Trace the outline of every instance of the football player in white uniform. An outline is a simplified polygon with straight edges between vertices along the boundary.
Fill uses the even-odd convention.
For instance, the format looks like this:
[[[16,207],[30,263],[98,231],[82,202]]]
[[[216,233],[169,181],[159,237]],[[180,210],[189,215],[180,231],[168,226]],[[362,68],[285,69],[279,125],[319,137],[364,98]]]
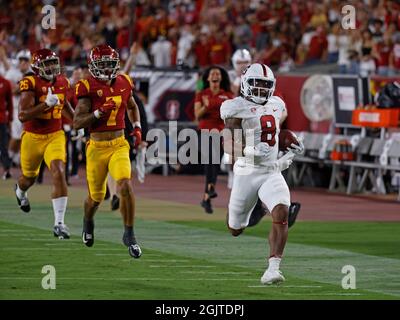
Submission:
[[[13,121],[11,125],[11,139],[9,145],[9,153],[12,160],[15,164],[19,165],[20,157],[19,153],[21,140],[21,136],[23,129],[22,124],[18,117],[19,110],[18,109],[20,97],[19,86],[19,82],[24,76],[24,75],[30,71],[30,66],[31,54],[29,50],[22,50],[18,52],[16,57],[17,65],[10,68],[5,75],[5,78],[9,80],[12,84],[14,113]]]
[[[228,73],[230,78],[231,86],[231,90],[235,95],[239,95],[240,93],[240,82],[241,76],[243,72],[252,62],[252,58],[250,52],[246,49],[239,49],[234,52],[234,53],[231,59],[232,63],[234,69],[229,71]]]
[[[292,146],[284,156],[278,159],[280,126],[287,116],[286,106],[282,99],[273,95],[276,81],[272,71],[265,65],[256,63],[251,65],[246,69],[241,78],[240,96],[224,102],[221,107],[221,117],[225,123],[225,127],[231,130],[225,131],[224,143],[225,151],[235,158],[234,169],[234,179],[229,204],[227,222],[229,230],[234,237],[240,235],[249,224],[252,218],[252,226],[259,222],[265,213],[264,205],[271,214],[273,222],[269,238],[270,250],[269,265],[261,279],[262,284],[270,284],[285,281],[280,269],[280,264],[287,238],[288,230],[288,220],[290,201],[290,192],[281,172],[289,167],[294,156],[303,152],[304,148],[302,142],[298,140],[298,145],[292,144]],[[234,129],[240,129],[242,133],[239,139],[235,137]]]

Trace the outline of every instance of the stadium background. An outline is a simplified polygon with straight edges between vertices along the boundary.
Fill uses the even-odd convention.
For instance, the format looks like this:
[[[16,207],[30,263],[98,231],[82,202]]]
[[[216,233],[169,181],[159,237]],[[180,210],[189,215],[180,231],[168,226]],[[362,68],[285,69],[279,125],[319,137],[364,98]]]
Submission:
[[[215,203],[217,209],[213,215],[205,215],[199,205],[203,185],[202,177],[189,175],[175,167],[167,168],[168,176],[161,176],[157,170],[147,176],[144,185],[134,181],[138,210],[137,233],[143,244],[145,256],[139,261],[130,261],[119,245],[119,214],[111,213],[107,202],[103,203],[98,218],[98,234],[101,239],[90,252],[80,244],[80,234],[85,177],[82,166],[76,179],[71,179],[69,207],[66,218],[73,235],[70,243],[52,241],[50,237],[49,177],[46,172],[42,185],[36,185],[30,194],[34,212],[28,217],[18,213],[12,189],[13,181],[0,181],[0,235],[1,239],[0,298],[62,298],[229,299],[398,299],[400,295],[398,241],[400,213],[397,197],[398,185],[395,180],[399,158],[393,155],[388,163],[396,169],[373,169],[373,175],[376,180],[384,174],[385,193],[369,181],[363,191],[349,197],[340,184],[327,191],[333,178],[342,178],[347,186],[351,167],[331,162],[328,149],[322,158],[314,155],[316,147],[311,145],[306,158],[296,164],[299,170],[310,158],[313,162],[306,167],[310,173],[292,189],[292,198],[303,204],[299,219],[289,234],[289,241],[283,266],[288,281],[282,287],[264,288],[258,285],[258,279],[265,265],[265,238],[270,225],[270,217],[238,239],[231,239],[225,230],[224,222],[229,194],[225,176],[221,176],[218,185],[219,197]],[[75,67],[85,63],[86,52],[94,45],[105,42],[118,49],[124,63],[133,52],[136,56],[135,67],[129,70],[143,99],[151,126],[164,128],[167,120],[179,120],[180,127],[195,126],[190,109],[200,74],[209,64],[218,64],[231,69],[231,56],[235,49],[245,48],[251,51],[255,61],[269,64],[277,74],[278,86],[288,105],[289,117],[285,125],[292,130],[316,134],[313,138],[325,137],[329,131],[341,138],[362,132],[362,128],[334,127],[332,121],[314,122],[305,116],[300,103],[301,89],[308,76],[319,74],[334,75],[334,79],[356,79],[354,83],[357,93],[362,85],[360,76],[367,76],[367,89],[354,101],[355,105],[372,103],[377,83],[399,80],[399,65],[392,64],[382,52],[391,51],[399,60],[400,32],[400,7],[397,1],[188,1],[138,1],[136,7],[129,1],[0,1],[0,74],[4,73],[4,63],[14,64],[18,50],[48,47],[59,53],[66,73],[70,75]],[[54,265],[58,273],[57,291],[47,291],[41,288],[41,269],[44,264]],[[345,3],[356,6],[357,21],[355,30],[345,31],[340,29],[341,8]],[[41,25],[43,4],[54,4],[57,14],[57,29],[42,30]],[[355,265],[358,277],[356,290],[342,290],[342,266]],[[399,128],[378,129],[365,129],[365,138],[388,141]],[[178,112],[167,112],[168,101],[179,99]],[[378,156],[367,153],[362,162],[379,163]],[[340,36],[348,46],[338,49],[332,44]],[[159,78],[166,87],[155,96]],[[358,54],[351,57],[344,54],[353,49]],[[375,69],[367,69],[371,60],[375,62]],[[390,45],[381,42],[384,38],[391,38]],[[12,168],[13,177],[18,176],[18,168]],[[361,31],[370,29],[371,36]],[[334,168],[340,171],[334,176]]]

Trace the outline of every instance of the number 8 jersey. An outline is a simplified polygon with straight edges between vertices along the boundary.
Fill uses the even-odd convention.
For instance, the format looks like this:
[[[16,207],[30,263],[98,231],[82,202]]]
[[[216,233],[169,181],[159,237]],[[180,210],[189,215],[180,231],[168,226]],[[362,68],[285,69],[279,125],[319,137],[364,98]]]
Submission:
[[[254,159],[254,165],[276,161],[278,157],[279,147],[279,142],[278,140],[280,128],[280,121],[283,115],[286,114],[286,107],[284,102],[279,96],[272,96],[265,105],[257,104],[242,97],[237,97],[233,99],[225,101],[220,108],[221,117],[224,121],[228,118],[237,118],[242,119],[242,127],[244,134],[245,142],[246,146],[255,146],[261,142],[267,143],[269,145],[270,151],[267,156],[260,159]]]
[[[45,101],[48,92],[48,88],[51,88],[52,92],[58,96],[60,103],[49,110],[42,113],[34,119],[23,123],[25,131],[38,134],[47,134],[58,131],[62,129],[62,114],[61,114],[70,85],[68,79],[62,75],[58,75],[53,83],[33,74],[32,76],[25,76],[19,83],[19,89],[21,93],[27,91],[33,91],[35,95],[35,100],[34,105],[37,105]]]
[[[116,107],[107,118],[100,118],[93,123],[89,129],[90,132],[113,131],[125,128],[125,113],[128,101],[131,95],[132,90],[134,86],[130,77],[125,74],[120,74],[108,85],[105,81],[101,81],[91,76],[89,78],[81,80],[76,84],[75,90],[77,99],[82,98],[89,98],[91,102],[91,113],[103,106],[107,101],[112,100],[115,102]]]

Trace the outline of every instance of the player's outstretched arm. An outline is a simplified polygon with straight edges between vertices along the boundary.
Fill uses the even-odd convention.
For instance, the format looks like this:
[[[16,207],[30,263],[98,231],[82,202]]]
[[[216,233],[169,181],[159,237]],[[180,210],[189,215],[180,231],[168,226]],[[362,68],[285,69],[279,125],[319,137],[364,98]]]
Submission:
[[[18,118],[21,122],[25,122],[33,119],[45,111],[49,108],[44,102],[40,103],[37,105],[35,105],[35,95],[33,91],[25,91],[21,93],[20,105],[19,107],[20,111],[18,117]]]
[[[78,101],[77,106],[74,113],[73,120],[73,126],[76,130],[89,127],[97,118],[95,116],[93,112],[91,112],[91,104],[90,99],[86,98],[79,98]]]
[[[130,134],[133,138],[133,147],[136,149],[142,142],[142,136],[140,119],[140,115],[139,108],[134,99],[132,95],[131,95],[128,101],[127,108],[127,112],[129,119],[133,126],[133,130]]]
[[[140,124],[140,117],[139,108],[136,103],[132,95],[131,95],[128,101],[127,108],[127,112],[129,119],[134,127],[135,127],[135,124],[138,123]]]

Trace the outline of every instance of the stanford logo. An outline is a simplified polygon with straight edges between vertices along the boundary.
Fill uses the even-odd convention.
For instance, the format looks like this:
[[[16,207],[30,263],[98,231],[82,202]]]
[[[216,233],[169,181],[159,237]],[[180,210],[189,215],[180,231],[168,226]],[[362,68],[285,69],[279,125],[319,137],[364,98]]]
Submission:
[[[176,120],[179,118],[180,114],[180,105],[179,101],[175,100],[170,100],[167,102],[166,109],[166,116],[168,120]]]

